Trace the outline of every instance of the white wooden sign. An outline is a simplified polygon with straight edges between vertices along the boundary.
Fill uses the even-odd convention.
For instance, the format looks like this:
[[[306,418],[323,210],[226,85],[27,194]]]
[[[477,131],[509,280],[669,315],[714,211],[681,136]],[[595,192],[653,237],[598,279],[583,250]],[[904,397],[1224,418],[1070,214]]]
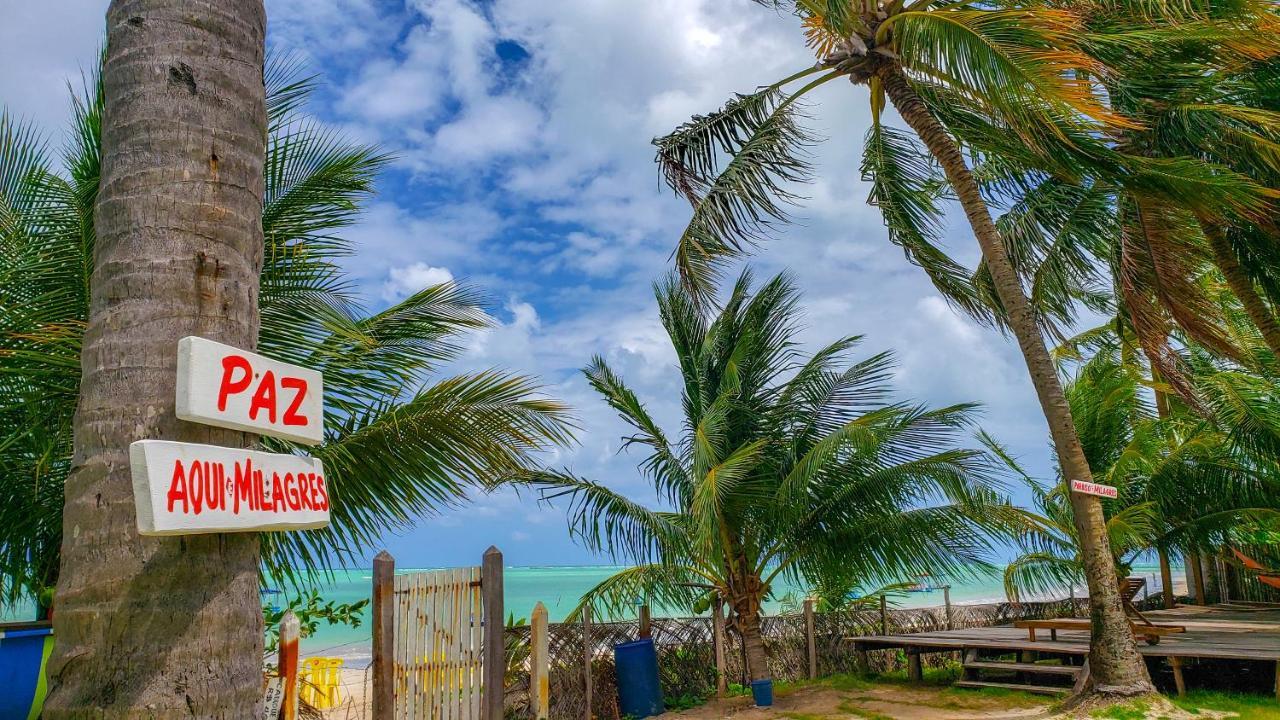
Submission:
[[[1118,497],[1118,491],[1116,487],[1078,480],[1071,480],[1071,490],[1079,493],[1114,499]]]
[[[143,439],[130,445],[130,459],[139,534],[146,535],[169,535],[268,530],[297,530],[323,527],[329,523],[330,496],[320,459],[290,454],[277,454],[199,444]]]
[[[176,415],[180,419],[233,429],[255,432],[314,445],[323,441],[323,380],[320,372],[275,360],[192,335],[179,341],[177,368]]]
[[[279,720],[280,713],[283,705],[283,695],[284,695],[282,678],[278,677],[271,677],[268,681],[264,694],[263,710],[261,720]]]

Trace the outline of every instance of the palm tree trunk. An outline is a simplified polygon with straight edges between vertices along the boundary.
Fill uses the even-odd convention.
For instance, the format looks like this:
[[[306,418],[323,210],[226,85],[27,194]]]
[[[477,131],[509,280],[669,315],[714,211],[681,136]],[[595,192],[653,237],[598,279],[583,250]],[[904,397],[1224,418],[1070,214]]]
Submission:
[[[191,3],[184,0],[113,0],[107,15],[108,37],[103,76],[105,103],[102,175],[95,216],[97,238],[89,319],[82,352],[83,380],[76,419],[73,470],[66,484],[62,560],[53,620],[57,641],[49,667],[50,689],[44,719],[187,717],[241,719],[258,716],[261,693],[262,616],[258,594],[259,541],[254,533],[160,538],[138,536],[128,454],[129,443],[146,437],[243,447],[252,439],[243,433],[179,422],[174,415],[176,349],[181,336],[199,335],[247,349],[256,347],[258,327],[257,297],[263,250],[261,217],[266,124],[263,76],[265,16],[262,0]]]
[[[991,274],[999,298],[1008,314],[1008,323],[1019,344],[1046,419],[1065,479],[1091,481],[1092,477],[1056,369],[1047,350],[1032,309],[995,226],[989,210],[956,142],[933,116],[898,66],[888,65],[879,72],[885,92],[906,123],[918,134],[936,160],[940,163],[969,220]],[[1155,692],[1144,662],[1138,651],[1120,599],[1115,562],[1109,547],[1100,499],[1077,493],[1070,493],[1089,592],[1092,627],[1090,650],[1090,687],[1084,692],[1126,696]]]
[[[1200,554],[1197,552],[1192,552],[1187,555],[1187,559],[1191,570],[1192,580],[1197,605],[1207,605],[1205,581],[1203,567]]]
[[[1280,358],[1280,324],[1275,315],[1257,292],[1251,279],[1240,264],[1234,250],[1221,225],[1209,219],[1201,218],[1200,223],[1212,251],[1215,263],[1224,276],[1229,287],[1241,302],[1246,313],[1259,331],[1269,349]]]
[[[745,596],[735,600],[734,605],[738,627],[745,652],[748,676],[752,680],[770,679],[770,674],[767,663],[767,656],[761,633],[761,617],[759,601]]]
[[[1173,587],[1170,558],[1166,549],[1162,547],[1157,550],[1158,554],[1161,578],[1163,601],[1163,607],[1167,609],[1171,609],[1175,607],[1175,595]]]

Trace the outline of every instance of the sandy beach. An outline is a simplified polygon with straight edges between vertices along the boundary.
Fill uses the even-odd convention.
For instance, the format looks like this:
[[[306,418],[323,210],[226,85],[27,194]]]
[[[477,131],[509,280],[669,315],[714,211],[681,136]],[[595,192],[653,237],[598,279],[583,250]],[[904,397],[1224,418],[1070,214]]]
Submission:
[[[339,691],[340,700],[337,706],[323,712],[323,717],[327,720],[362,720],[372,717],[369,690],[371,679],[371,668],[351,668],[342,670]]]

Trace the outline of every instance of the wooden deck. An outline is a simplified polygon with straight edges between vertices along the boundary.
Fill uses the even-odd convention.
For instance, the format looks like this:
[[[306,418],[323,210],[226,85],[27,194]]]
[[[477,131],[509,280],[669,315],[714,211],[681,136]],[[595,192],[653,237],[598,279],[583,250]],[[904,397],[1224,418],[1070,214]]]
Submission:
[[[1154,623],[1184,625],[1186,633],[1164,636],[1156,646],[1139,640],[1138,647],[1144,656],[1168,658],[1180,680],[1183,661],[1192,658],[1226,660],[1272,661],[1276,663],[1277,693],[1280,698],[1280,608],[1236,605],[1182,606],[1175,609],[1154,611],[1145,613]],[[1063,656],[1070,662],[1082,662],[1088,651],[1088,631],[1057,631],[1057,641],[1048,639],[1043,632],[1034,643],[1029,640],[1027,630],[1006,625],[1001,626],[895,635],[850,637],[858,650],[902,648],[909,654],[912,675],[919,675],[918,655],[924,653],[974,650],[1013,653],[1029,652]]]

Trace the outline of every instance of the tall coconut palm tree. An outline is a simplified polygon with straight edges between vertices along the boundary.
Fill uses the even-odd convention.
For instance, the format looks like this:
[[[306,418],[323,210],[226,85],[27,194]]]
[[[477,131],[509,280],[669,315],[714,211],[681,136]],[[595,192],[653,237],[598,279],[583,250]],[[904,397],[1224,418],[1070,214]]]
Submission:
[[[1128,122],[1105,107],[1091,79],[1107,69],[1083,50],[1084,18],[1070,7],[1037,3],[958,4],[936,0],[879,3],[856,0],[762,0],[761,4],[793,10],[804,24],[819,62],[752,94],[738,96],[719,111],[695,118],[656,142],[658,163],[671,189],[690,200],[694,214],[676,249],[676,264],[696,297],[706,297],[717,272],[748,245],[763,238],[771,223],[786,219],[784,204],[793,199],[787,183],[807,177],[802,149],[810,139],[798,122],[798,100],[815,88],[838,78],[869,87],[873,121],[865,146],[864,166],[872,183],[872,202],[881,208],[891,236],[949,297],[980,315],[990,301],[998,303],[1026,361],[1064,477],[1088,482],[1092,476],[1036,315],[956,133],[940,120],[940,107],[957,106],[974,110],[982,125],[1043,167],[1058,171],[1069,159],[1105,154],[1091,138],[1100,128],[1123,127]],[[1082,695],[1131,696],[1155,692],[1121,607],[1101,504],[1096,497],[1071,492],[1071,502],[1085,564],[1094,630],[1090,645],[1090,681]],[[994,297],[985,299],[932,240],[938,217],[935,187],[919,182],[930,163],[939,168],[948,192],[959,201],[981,250]],[[886,104],[892,104],[913,135],[886,130],[880,119]],[[922,142],[929,158],[924,167],[902,146]]]
[[[541,488],[544,500],[567,499],[570,530],[590,551],[604,552],[634,564],[591,589],[581,601],[611,612],[627,607],[637,596],[686,608],[711,592],[727,600],[732,624],[743,640],[751,678],[769,677],[760,630],[761,606],[780,577],[810,586],[853,588],[922,575],[963,576],[982,568],[988,537],[1004,514],[988,473],[990,462],[981,451],[959,447],[956,440],[972,424],[972,405],[933,408],[892,401],[888,382],[893,361],[885,352],[849,365],[845,359],[859,338],[843,338],[805,358],[796,348],[798,294],[786,275],[776,276],[752,294],[750,273],[741,275],[718,313],[709,318],[686,287],[672,276],[655,288],[661,317],[678,360],[683,381],[683,429],[676,437],[666,433],[626,383],[599,356],[583,371],[591,385],[634,431],[623,446],[643,450],[639,467],[666,509],[651,509],[624,493],[563,471],[528,474],[521,481]]]
[[[534,465],[536,451],[570,440],[566,408],[542,395],[534,379],[497,370],[432,379],[433,372],[460,352],[462,334],[489,324],[477,292],[451,283],[422,289],[379,313],[365,310],[337,262],[355,249],[340,233],[358,218],[388,157],[373,148],[351,144],[304,116],[304,103],[316,83],[290,61],[272,58],[266,68],[267,145],[263,171],[262,231],[265,247],[260,276],[258,350],[266,355],[323,370],[328,418],[324,444],[303,450],[322,459],[335,490],[328,529],[261,535],[262,569],[279,580],[305,581],[307,573],[358,557],[381,535],[464,499],[467,488]],[[80,354],[88,312],[95,239],[94,208],[99,185],[103,93],[95,75],[75,99],[70,141],[57,171],[36,131],[0,116],[0,382],[0,573],[6,600],[43,595],[58,579],[63,490],[71,464],[72,426],[80,384]],[[278,453],[295,450],[288,442],[260,438],[259,443]]]
[[[250,717],[260,703],[262,628],[258,597],[259,539],[254,533],[153,539],[138,536],[128,458],[129,443],[148,437],[242,447],[252,440],[246,433],[179,423],[174,414],[176,342],[185,335],[200,335],[250,350],[257,347],[259,274],[263,249],[261,217],[267,119],[263,77],[266,16],[261,0],[241,0],[186,9],[162,0],[115,0],[108,9],[100,183],[94,207],[94,257],[82,353],[79,401],[74,418],[74,454],[65,488],[63,542],[54,629],[58,640],[49,664],[50,691],[42,715],[53,718],[188,714],[216,717]]]

